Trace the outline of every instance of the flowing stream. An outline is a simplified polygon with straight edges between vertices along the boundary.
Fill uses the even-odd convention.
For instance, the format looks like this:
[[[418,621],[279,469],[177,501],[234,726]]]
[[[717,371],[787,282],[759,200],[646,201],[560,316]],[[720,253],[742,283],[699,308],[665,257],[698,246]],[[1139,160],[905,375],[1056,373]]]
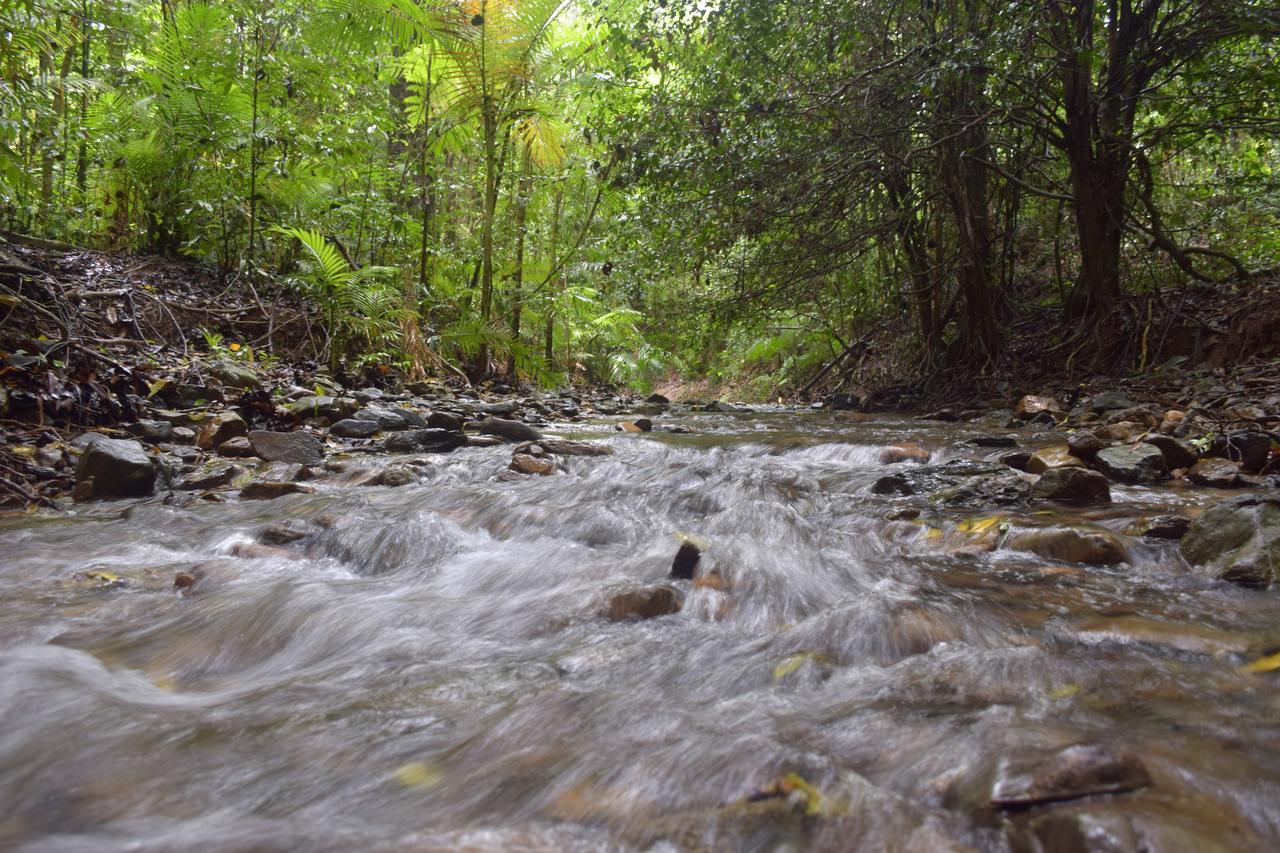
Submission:
[[[608,425],[557,425],[552,434],[608,442],[615,456],[565,458],[556,476],[502,480],[510,448],[472,448],[420,459],[421,482],[394,489],[320,481],[316,495],[167,507],[161,500],[80,505],[67,516],[0,520],[0,848],[28,851],[195,850],[1085,850],[1263,850],[1280,848],[1280,697],[1275,676],[1242,668],[1280,645],[1280,598],[1201,579],[1179,558],[1176,543],[1126,535],[1135,519],[1169,512],[1192,514],[1226,493],[1119,486],[1110,506],[925,510],[917,520],[889,520],[913,500],[870,493],[874,480],[913,463],[880,464],[883,446],[913,439],[939,459],[999,457],[965,443],[980,427],[780,412],[688,416],[694,435],[616,435]],[[1012,765],[1035,766],[1077,743],[1136,755],[1151,779],[1138,789],[1013,810],[992,806],[992,788]],[[682,533],[703,540],[701,571],[719,573],[724,589],[673,582],[687,596],[680,613],[644,621],[610,621],[601,615],[611,595],[666,581]],[[1066,524],[1119,533],[1127,561],[1109,568],[1066,563],[991,544],[1000,531]],[[287,521],[307,536],[278,550],[245,550],[266,526]],[[200,579],[190,596],[174,591],[174,576],[194,570]]]

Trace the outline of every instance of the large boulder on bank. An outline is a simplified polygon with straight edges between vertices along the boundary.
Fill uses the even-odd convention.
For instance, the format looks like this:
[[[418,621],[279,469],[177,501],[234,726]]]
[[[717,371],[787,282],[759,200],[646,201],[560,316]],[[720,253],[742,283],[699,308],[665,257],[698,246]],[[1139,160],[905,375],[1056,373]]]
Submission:
[[[1214,578],[1253,587],[1265,587],[1275,582],[1280,568],[1280,497],[1247,495],[1222,501],[1195,520],[1180,543],[1180,550],[1187,562]]]
[[[1112,479],[1130,483],[1152,483],[1160,481],[1166,473],[1166,465],[1164,456],[1160,449],[1150,444],[1142,443],[1136,446],[1120,445],[1105,448],[1097,453],[1095,459],[1095,466]]]
[[[325,454],[323,442],[312,434],[300,431],[292,432],[277,432],[258,430],[249,433],[248,437],[256,455],[269,462],[280,462],[303,465],[317,465],[323,462]]]
[[[461,433],[442,429],[426,428],[393,433],[384,440],[383,447],[388,453],[447,453],[467,443],[466,436]]]
[[[151,496],[154,492],[158,469],[139,441],[104,438],[99,438],[86,446],[80,456],[76,468],[76,483],[75,494],[78,499],[85,500]]]

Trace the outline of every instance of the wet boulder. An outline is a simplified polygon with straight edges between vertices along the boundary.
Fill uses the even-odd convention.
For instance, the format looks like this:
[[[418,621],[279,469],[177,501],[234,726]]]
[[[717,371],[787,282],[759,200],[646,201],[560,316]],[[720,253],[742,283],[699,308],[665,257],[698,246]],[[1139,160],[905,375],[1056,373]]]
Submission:
[[[1100,530],[1084,530],[1066,527],[1047,527],[1041,528],[1017,530],[1007,536],[1003,543],[1003,548],[1030,552],[1045,558],[1065,562],[1099,565],[1116,565],[1124,562],[1126,558],[1125,548],[1119,538],[1109,532]]]
[[[1142,443],[1135,446],[1121,445],[1105,448],[1097,453],[1095,460],[1096,467],[1113,480],[1131,483],[1152,483],[1160,481],[1166,473],[1166,465],[1164,456],[1160,449],[1150,444]]]
[[[314,435],[303,431],[285,432],[275,432],[263,430],[249,432],[248,437],[257,455],[268,462],[282,462],[303,465],[317,465],[323,462],[325,454],[323,442]]]
[[[522,453],[528,453],[535,456],[546,454],[565,456],[606,456],[614,454],[614,449],[607,445],[588,442],[559,439],[542,438],[535,442],[525,442],[515,448],[513,452]]]
[[[1186,476],[1195,484],[1213,488],[1220,488],[1225,489],[1237,486],[1240,479],[1240,472],[1236,463],[1226,459],[1214,457],[1209,457],[1201,460],[1193,465]]]
[[[1069,747],[1051,756],[1028,756],[1002,760],[993,786],[990,801],[993,807],[1004,809],[1017,809],[1105,794],[1128,792],[1150,786],[1152,780],[1141,760],[1135,755],[1094,744],[1083,744]]]
[[[246,485],[241,489],[240,497],[245,500],[270,500],[290,494],[311,494],[315,493],[315,488],[309,484],[298,482],[275,480],[257,480]]]
[[[1083,460],[1071,454],[1067,446],[1061,445],[1041,449],[1033,453],[1028,461],[1026,470],[1030,473],[1039,475],[1056,468],[1077,468],[1085,466]]]
[[[441,429],[427,428],[393,433],[384,440],[383,447],[388,453],[447,453],[467,444],[466,436],[461,433]]]
[[[1260,471],[1267,463],[1270,457],[1272,442],[1271,438],[1264,433],[1255,431],[1242,431],[1229,434],[1214,444],[1214,453],[1237,462],[1242,470],[1252,473]]]
[[[1092,461],[1098,452],[1106,447],[1106,442],[1092,432],[1084,431],[1079,431],[1069,436],[1067,446],[1070,453],[1078,458],[1088,461]]]
[[[1179,540],[1186,534],[1191,524],[1191,519],[1182,516],[1172,515],[1159,515],[1136,520],[1126,531],[1129,535],[1142,537],[1150,539]]]
[[[494,417],[490,417],[483,421],[477,429],[480,434],[497,436],[509,442],[516,443],[527,441],[537,441],[542,435],[531,426],[520,421],[510,420]]]
[[[678,591],[668,585],[658,585],[651,587],[632,590],[613,595],[606,604],[604,615],[611,621],[638,621],[651,619],[676,613],[682,609],[683,601]]]
[[[329,429],[331,435],[341,438],[356,439],[365,439],[374,437],[382,428],[378,421],[368,419],[346,418],[335,422]]]
[[[514,453],[509,466],[510,470],[525,474],[544,476],[549,476],[555,473],[555,464],[551,460],[537,457],[523,453]]]
[[[1043,500],[1077,503],[1109,503],[1111,499],[1109,481],[1103,474],[1081,467],[1057,467],[1046,470],[1033,487],[1032,498]]]
[[[1015,504],[1025,501],[1031,494],[1031,480],[1005,465],[965,460],[955,460],[941,465],[923,465],[902,470],[878,479],[870,486],[874,494],[904,496],[927,495],[935,502],[958,506],[982,506]]]
[[[993,448],[1009,448],[1016,447],[1018,443],[1016,436],[1012,435],[989,434],[987,435],[980,435],[969,439],[968,443],[978,447]]]
[[[1161,434],[1148,436],[1144,442],[1159,448],[1164,457],[1167,470],[1188,469],[1195,465],[1200,459],[1200,453],[1186,441],[1170,436]]]
[[[1247,495],[1222,501],[1196,519],[1180,542],[1180,551],[1187,562],[1214,578],[1252,587],[1265,587],[1275,582],[1280,564],[1280,497]]]
[[[79,500],[87,500],[151,496],[154,492],[158,469],[139,441],[100,437],[86,445],[77,462],[75,496]]]

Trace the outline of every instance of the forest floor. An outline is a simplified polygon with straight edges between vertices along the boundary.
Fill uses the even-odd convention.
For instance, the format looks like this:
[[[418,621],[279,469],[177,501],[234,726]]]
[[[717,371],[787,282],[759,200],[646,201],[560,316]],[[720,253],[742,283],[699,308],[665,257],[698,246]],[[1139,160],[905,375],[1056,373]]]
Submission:
[[[472,388],[451,377],[414,383],[381,365],[334,377],[309,357],[324,334],[318,318],[277,283],[230,279],[192,263],[87,250],[6,234],[0,274],[0,495],[9,504],[53,506],[70,496],[104,496],[119,485],[94,484],[80,457],[93,436],[135,438],[150,449],[169,484],[229,484],[245,474],[232,459],[299,464],[325,458],[319,444],[370,453],[400,446],[417,450],[538,438],[537,425],[554,421],[618,418],[618,429],[679,431],[666,398],[685,411],[740,411],[707,382],[673,383],[649,400],[611,389],[572,389],[552,394],[495,380]],[[789,403],[821,409],[909,412],[940,421],[994,418],[1009,425],[1105,432],[1104,441],[1139,441],[1145,434],[1170,436],[1188,451],[1164,467],[1170,476],[1189,476],[1196,458],[1211,453],[1237,466],[1213,472],[1217,481],[1266,486],[1280,456],[1280,282],[1271,279],[1229,292],[1192,288],[1131,297],[1099,328],[1065,327],[1056,312],[1031,309],[1010,325],[1009,346],[999,363],[978,369],[960,363],[921,377],[893,342],[904,337],[890,325],[864,341],[864,350],[845,373],[835,372],[825,395]],[[546,465],[520,447],[512,464],[516,474],[543,471]],[[294,433],[307,437],[273,450],[263,432]],[[298,470],[276,470],[267,475],[297,477]]]

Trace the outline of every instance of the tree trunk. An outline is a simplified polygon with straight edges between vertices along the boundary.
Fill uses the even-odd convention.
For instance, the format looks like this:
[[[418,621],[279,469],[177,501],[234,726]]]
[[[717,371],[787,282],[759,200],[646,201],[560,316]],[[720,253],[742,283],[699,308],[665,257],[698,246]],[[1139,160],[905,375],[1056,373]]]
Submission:
[[[527,212],[532,185],[531,176],[531,158],[528,144],[523,146],[520,182],[518,182],[515,215],[516,245],[515,250],[516,254],[511,295],[511,330],[514,344],[518,345],[520,336],[523,293],[522,294],[526,237]],[[509,356],[506,371],[509,378],[516,379],[516,358],[513,351]]]

